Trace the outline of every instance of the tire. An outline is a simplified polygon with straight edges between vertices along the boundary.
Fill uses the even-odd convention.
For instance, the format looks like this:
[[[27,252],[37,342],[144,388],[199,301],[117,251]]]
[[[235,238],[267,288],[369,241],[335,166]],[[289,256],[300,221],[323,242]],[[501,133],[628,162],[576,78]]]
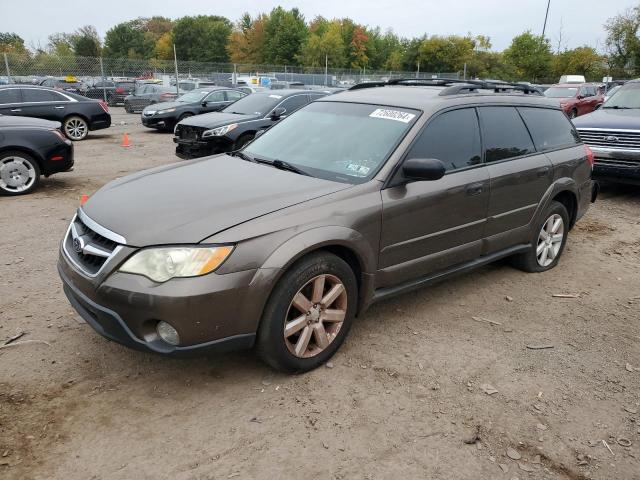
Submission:
[[[86,121],[82,117],[76,116],[71,116],[66,118],[63,122],[63,131],[66,137],[74,141],[79,141],[84,140],[87,136],[89,131],[89,127]]]
[[[543,272],[554,268],[557,264],[563,252],[567,239],[569,228],[569,215],[565,206],[557,201],[552,201],[544,216],[544,220],[538,224],[531,241],[531,249],[524,253],[514,257],[514,266],[526,272]],[[554,232],[549,237],[549,232]],[[557,223],[559,219],[562,223]],[[548,236],[549,240],[545,240]]]
[[[134,113],[133,111],[127,103],[125,103],[124,106],[125,112],[128,113]]]
[[[243,135],[239,137],[233,145],[233,151],[239,150],[245,146],[247,144],[254,139],[255,135],[253,134],[243,134]]]
[[[193,116],[193,113],[190,113],[188,112],[183,114],[179,117],[178,122],[179,122],[185,119]]]
[[[38,164],[34,158],[30,155],[20,151],[5,151],[0,154],[0,195],[11,196],[22,195],[30,193],[39,185],[41,172]]]
[[[357,282],[353,271],[345,261],[330,253],[320,252],[306,256],[294,264],[281,278],[274,289],[264,311],[257,337],[257,349],[261,359],[274,368],[287,373],[305,372],[318,367],[331,358],[343,342],[353,322],[357,305]],[[286,322],[289,332],[285,328]]]

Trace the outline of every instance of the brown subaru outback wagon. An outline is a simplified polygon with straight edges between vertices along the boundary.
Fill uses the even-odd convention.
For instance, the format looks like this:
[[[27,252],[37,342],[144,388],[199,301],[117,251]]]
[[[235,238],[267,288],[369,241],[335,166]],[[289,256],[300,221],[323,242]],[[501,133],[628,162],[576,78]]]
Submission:
[[[592,156],[563,112],[527,86],[441,80],[399,80],[364,85],[311,103],[255,139],[240,151],[156,168],[113,181],[95,193],[76,213],[61,244],[59,270],[67,297],[81,316],[101,335],[130,347],[170,355],[255,347],[264,360],[274,367],[289,372],[310,370],[330,358],[344,340],[355,318],[364,314],[368,306],[391,295],[418,288],[507,256],[525,272],[543,272],[557,266],[571,228],[583,216],[596,193],[591,179]]]

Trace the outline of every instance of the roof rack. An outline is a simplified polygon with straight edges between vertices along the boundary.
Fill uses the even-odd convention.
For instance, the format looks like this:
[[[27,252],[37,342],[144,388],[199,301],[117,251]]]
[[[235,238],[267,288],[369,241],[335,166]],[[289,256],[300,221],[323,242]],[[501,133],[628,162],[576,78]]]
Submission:
[[[480,90],[493,90],[494,93],[504,93],[516,91],[520,91],[524,94],[532,94],[543,95],[536,87],[521,83],[495,81],[473,80],[468,80],[441,78],[433,78],[429,79],[419,78],[398,78],[382,82],[366,82],[352,86],[349,90],[355,90],[367,88],[382,87],[390,85],[408,85],[440,86],[447,87],[438,94],[442,96],[454,95],[464,93],[476,93]]]

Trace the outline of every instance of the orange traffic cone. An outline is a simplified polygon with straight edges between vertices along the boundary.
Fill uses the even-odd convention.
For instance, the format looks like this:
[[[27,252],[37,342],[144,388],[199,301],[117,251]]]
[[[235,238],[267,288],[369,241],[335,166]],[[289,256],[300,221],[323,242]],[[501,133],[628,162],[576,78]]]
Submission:
[[[82,194],[80,198],[80,206],[84,205],[88,200],[89,198],[89,196],[85,194]]]
[[[122,145],[120,146],[125,147],[130,147],[130,145],[128,133],[124,133],[123,138]]]

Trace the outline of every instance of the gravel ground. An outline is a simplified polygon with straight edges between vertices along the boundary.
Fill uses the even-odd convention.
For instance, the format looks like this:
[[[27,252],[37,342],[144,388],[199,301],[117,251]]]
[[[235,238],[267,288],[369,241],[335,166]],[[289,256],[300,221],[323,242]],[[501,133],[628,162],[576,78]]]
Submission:
[[[572,233],[559,267],[544,274],[525,274],[502,262],[468,275],[375,305],[356,322],[345,343],[329,365],[301,376],[284,376],[265,367],[249,351],[209,358],[178,360],[128,350],[98,336],[75,314],[64,297],[56,270],[58,244],[82,194],[90,194],[111,179],[139,170],[176,161],[170,135],[144,130],[137,117],[113,108],[114,127],[96,133],[76,145],[76,171],[45,179],[37,193],[19,198],[0,198],[0,344],[23,331],[15,346],[0,349],[0,479],[190,479],[264,478],[409,479],[637,479],[640,473],[640,188],[609,186]],[[123,132],[130,133],[131,148],[120,147]]]

